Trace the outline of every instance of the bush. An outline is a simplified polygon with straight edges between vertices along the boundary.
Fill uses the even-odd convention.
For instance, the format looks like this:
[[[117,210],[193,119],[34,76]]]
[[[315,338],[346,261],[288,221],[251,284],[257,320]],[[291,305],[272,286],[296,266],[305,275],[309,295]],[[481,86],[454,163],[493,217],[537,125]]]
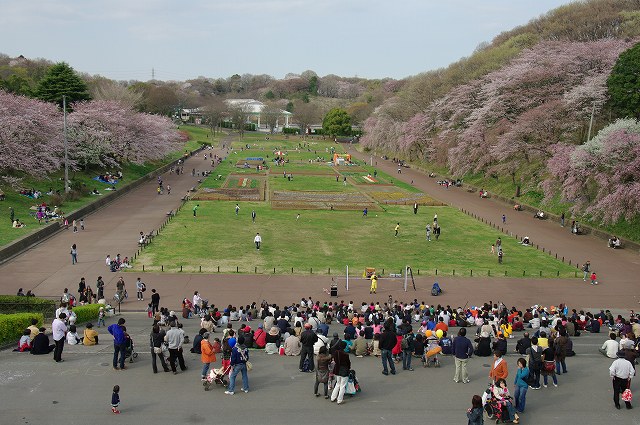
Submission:
[[[76,323],[78,324],[93,321],[97,321],[99,308],[105,306],[101,304],[87,304],[89,305],[78,306],[73,308],[73,312],[75,312],[77,319]]]
[[[285,134],[293,134],[295,135],[300,133],[300,129],[296,128],[289,127],[285,127],[282,129],[282,133]]]
[[[31,313],[39,313],[48,318],[53,316],[56,309],[56,301],[34,297],[12,296],[2,295],[0,298],[0,314]]]
[[[12,342],[18,341],[27,327],[31,325],[32,319],[38,319],[38,326],[42,326],[44,322],[44,316],[40,313],[17,313],[15,314],[4,314],[0,315],[0,344],[4,344]]]

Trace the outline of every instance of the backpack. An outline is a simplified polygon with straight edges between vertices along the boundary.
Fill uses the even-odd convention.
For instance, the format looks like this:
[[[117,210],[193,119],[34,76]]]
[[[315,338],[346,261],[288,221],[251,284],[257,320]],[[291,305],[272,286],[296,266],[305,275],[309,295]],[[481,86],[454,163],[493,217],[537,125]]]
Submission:
[[[146,284],[144,283],[142,283],[141,288],[141,292],[145,292],[146,290]]]
[[[411,334],[406,334],[401,341],[401,349],[404,350],[412,350],[413,348],[413,335]]]

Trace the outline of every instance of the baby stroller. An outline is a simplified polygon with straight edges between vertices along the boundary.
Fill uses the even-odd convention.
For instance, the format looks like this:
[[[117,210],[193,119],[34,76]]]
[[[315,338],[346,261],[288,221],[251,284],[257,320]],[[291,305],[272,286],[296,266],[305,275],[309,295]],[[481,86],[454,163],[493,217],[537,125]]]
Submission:
[[[356,373],[354,370],[350,370],[349,373],[347,384],[345,391],[345,394],[352,396],[361,391],[361,388],[358,381],[356,377]]]
[[[431,336],[427,338],[427,350],[423,356],[421,360],[423,364],[423,367],[440,367],[439,354],[442,350],[442,347],[439,346],[439,342],[437,338]]]
[[[509,418],[509,413],[504,405],[498,400],[496,398],[493,392],[494,384],[491,383],[485,391],[482,396],[482,401],[485,411],[487,415],[490,420],[495,420],[497,424],[501,422],[505,423],[513,421]]]
[[[204,390],[208,392],[213,383],[223,386],[223,387],[227,387],[229,383],[229,378],[228,378],[231,367],[229,364],[225,368],[221,367],[217,369],[216,368],[212,368],[203,382]]]
[[[439,285],[438,282],[435,282],[432,287],[431,294],[433,296],[437,296],[441,294],[442,292],[442,290]]]
[[[131,338],[127,336],[125,344],[125,359],[129,359],[129,363],[133,363],[134,359],[138,357],[138,353],[135,351],[134,344]]]

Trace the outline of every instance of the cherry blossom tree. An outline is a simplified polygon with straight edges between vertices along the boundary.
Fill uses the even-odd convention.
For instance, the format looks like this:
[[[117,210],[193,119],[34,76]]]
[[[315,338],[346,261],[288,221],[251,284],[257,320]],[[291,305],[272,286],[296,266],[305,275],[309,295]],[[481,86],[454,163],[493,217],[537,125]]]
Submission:
[[[64,150],[63,141],[63,122],[61,113],[55,104],[15,95],[0,91],[0,153],[0,174],[10,174],[19,172],[38,177],[43,177],[59,168]]]

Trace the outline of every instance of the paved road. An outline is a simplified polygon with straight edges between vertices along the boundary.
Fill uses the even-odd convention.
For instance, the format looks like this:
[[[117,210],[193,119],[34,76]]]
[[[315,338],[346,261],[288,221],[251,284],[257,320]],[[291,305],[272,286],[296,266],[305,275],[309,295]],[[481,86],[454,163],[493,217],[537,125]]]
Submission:
[[[471,383],[465,385],[453,383],[454,364],[452,358],[444,357],[440,368],[423,368],[415,361],[413,372],[399,370],[397,376],[382,376],[379,358],[351,358],[363,389],[355,398],[345,398],[345,404],[340,406],[313,396],[314,375],[298,372],[298,357],[269,356],[260,351],[251,351],[250,356],[255,368],[250,374],[250,392],[227,396],[221,386],[205,392],[199,380],[201,364],[197,355],[185,353],[188,370],[177,375],[169,373],[152,374],[148,347],[149,319],[138,313],[125,314],[127,327],[137,346],[139,357],[126,371],[112,371],[112,346],[110,336],[101,328],[101,346],[64,346],[63,363],[55,364],[50,356],[36,356],[8,351],[0,352],[0,398],[2,402],[1,424],[78,424],[113,425],[114,417],[110,410],[111,388],[117,383],[121,388],[121,415],[114,419],[121,423],[147,425],[217,423],[221,424],[254,423],[278,425],[297,422],[312,424],[341,423],[354,424],[412,423],[443,424],[466,424],[465,414],[473,394],[480,394],[486,388],[490,359],[473,357],[469,363]],[[611,361],[596,352],[606,335],[583,335],[574,339],[574,348],[578,355],[567,360],[569,374],[559,376],[559,386],[528,392],[526,411],[520,423],[617,424],[639,424],[637,411],[615,410],[611,398],[612,394],[608,371]],[[193,337],[199,325],[196,320],[185,320],[186,333]],[[511,354],[506,357],[511,377],[514,372],[518,355]],[[508,341],[510,351],[515,347],[515,338]],[[329,332],[343,330],[335,324]]]

